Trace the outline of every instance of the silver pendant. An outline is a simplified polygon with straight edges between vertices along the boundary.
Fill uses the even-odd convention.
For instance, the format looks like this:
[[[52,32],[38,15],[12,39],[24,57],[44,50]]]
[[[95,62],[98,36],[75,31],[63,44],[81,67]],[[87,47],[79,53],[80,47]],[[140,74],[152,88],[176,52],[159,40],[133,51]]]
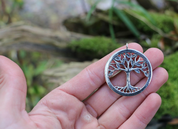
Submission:
[[[105,69],[105,78],[106,82],[111,89],[115,92],[121,95],[126,96],[132,96],[138,94],[144,90],[150,83],[152,78],[152,68],[151,64],[147,58],[144,54],[136,50],[132,49],[128,49],[128,44],[126,44],[126,49],[118,51],[111,56],[106,64]],[[132,85],[130,81],[131,76],[131,72],[135,72],[135,74],[143,74],[147,79],[146,83],[142,86],[137,87]],[[126,84],[125,86],[113,85],[112,81],[112,77],[114,77],[119,73],[122,71],[124,71],[126,74]]]

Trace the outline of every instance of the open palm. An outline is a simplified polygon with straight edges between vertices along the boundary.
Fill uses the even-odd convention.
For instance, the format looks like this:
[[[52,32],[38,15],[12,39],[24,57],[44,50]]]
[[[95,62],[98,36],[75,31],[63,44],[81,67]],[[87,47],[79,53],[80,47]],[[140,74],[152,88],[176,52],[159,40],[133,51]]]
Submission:
[[[5,57],[0,56],[0,123],[0,129],[117,129],[115,128],[124,129],[144,129],[148,123],[152,118],[158,109],[161,103],[161,98],[155,92],[167,81],[168,75],[166,71],[162,68],[158,67],[162,62],[164,57],[161,51],[155,48],[151,48],[145,52],[145,54],[152,64],[153,70],[153,77],[149,86],[141,93],[135,96],[127,97],[116,94],[106,85],[104,77],[104,68],[107,61],[113,52],[97,62],[89,66],[71,80],[59,87],[55,89],[45,96],[35,107],[30,113],[25,112],[26,89],[26,81],[22,71],[15,63]],[[142,75],[132,73],[131,83],[137,86],[145,84],[146,78]],[[115,84],[125,84],[124,73],[122,72],[112,79]],[[141,46],[135,43],[130,43],[128,47],[143,52]],[[123,49],[126,47],[122,47],[117,50]]]

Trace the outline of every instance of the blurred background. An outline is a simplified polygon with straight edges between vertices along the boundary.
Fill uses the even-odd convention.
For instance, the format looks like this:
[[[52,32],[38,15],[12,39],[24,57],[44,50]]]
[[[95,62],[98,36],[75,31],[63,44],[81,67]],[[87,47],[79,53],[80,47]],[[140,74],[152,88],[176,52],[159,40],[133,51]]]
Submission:
[[[137,42],[142,45],[145,50],[151,47],[155,47],[160,49],[164,52],[165,58],[162,67],[166,68],[169,74],[169,80],[158,92],[162,98],[162,103],[161,107],[154,118],[147,127],[147,129],[178,129],[178,0],[74,0],[76,1],[68,0],[0,0],[0,54],[6,56],[18,64],[22,69],[26,77],[28,89],[26,101],[26,107],[27,111],[31,110],[41,98],[55,88],[64,83],[77,74],[87,66],[101,58],[112,51],[128,42]]]

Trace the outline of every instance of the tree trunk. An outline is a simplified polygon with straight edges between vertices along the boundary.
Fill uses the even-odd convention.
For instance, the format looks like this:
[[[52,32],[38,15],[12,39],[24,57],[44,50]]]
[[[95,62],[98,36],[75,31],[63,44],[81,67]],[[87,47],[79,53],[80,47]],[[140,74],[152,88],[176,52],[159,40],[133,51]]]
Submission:
[[[126,77],[127,78],[126,81],[127,79],[126,84],[127,89],[131,89],[130,76],[130,71],[128,71],[126,73]]]

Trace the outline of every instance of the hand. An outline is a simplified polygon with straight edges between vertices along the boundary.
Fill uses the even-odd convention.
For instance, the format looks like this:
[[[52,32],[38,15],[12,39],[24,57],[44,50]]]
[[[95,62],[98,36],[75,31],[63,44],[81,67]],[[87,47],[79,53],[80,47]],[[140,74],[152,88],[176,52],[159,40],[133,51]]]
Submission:
[[[25,110],[26,90],[27,88],[25,78],[20,68],[10,60],[5,57],[0,56],[0,123],[0,129],[117,129],[115,128],[124,129],[144,129],[149,122],[151,120],[161,104],[161,98],[155,92],[167,81],[168,75],[165,69],[158,67],[162,62],[164,57],[161,51],[155,48],[151,48],[145,52],[145,54],[152,64],[153,72],[152,80],[149,86],[141,93],[135,96],[127,97],[121,96],[109,89],[105,82],[104,75],[104,68],[107,61],[112,53],[86,68],[80,73],[68,82],[55,89],[45,96],[34,108],[29,114]],[[132,75],[131,82],[137,85],[144,84],[145,80],[142,76]],[[125,83],[124,75],[122,72],[113,80],[118,84]],[[135,43],[130,43],[128,47],[143,52],[141,46]],[[125,46],[116,50],[117,51],[125,48]],[[95,93],[91,95],[96,89],[98,89]]]

